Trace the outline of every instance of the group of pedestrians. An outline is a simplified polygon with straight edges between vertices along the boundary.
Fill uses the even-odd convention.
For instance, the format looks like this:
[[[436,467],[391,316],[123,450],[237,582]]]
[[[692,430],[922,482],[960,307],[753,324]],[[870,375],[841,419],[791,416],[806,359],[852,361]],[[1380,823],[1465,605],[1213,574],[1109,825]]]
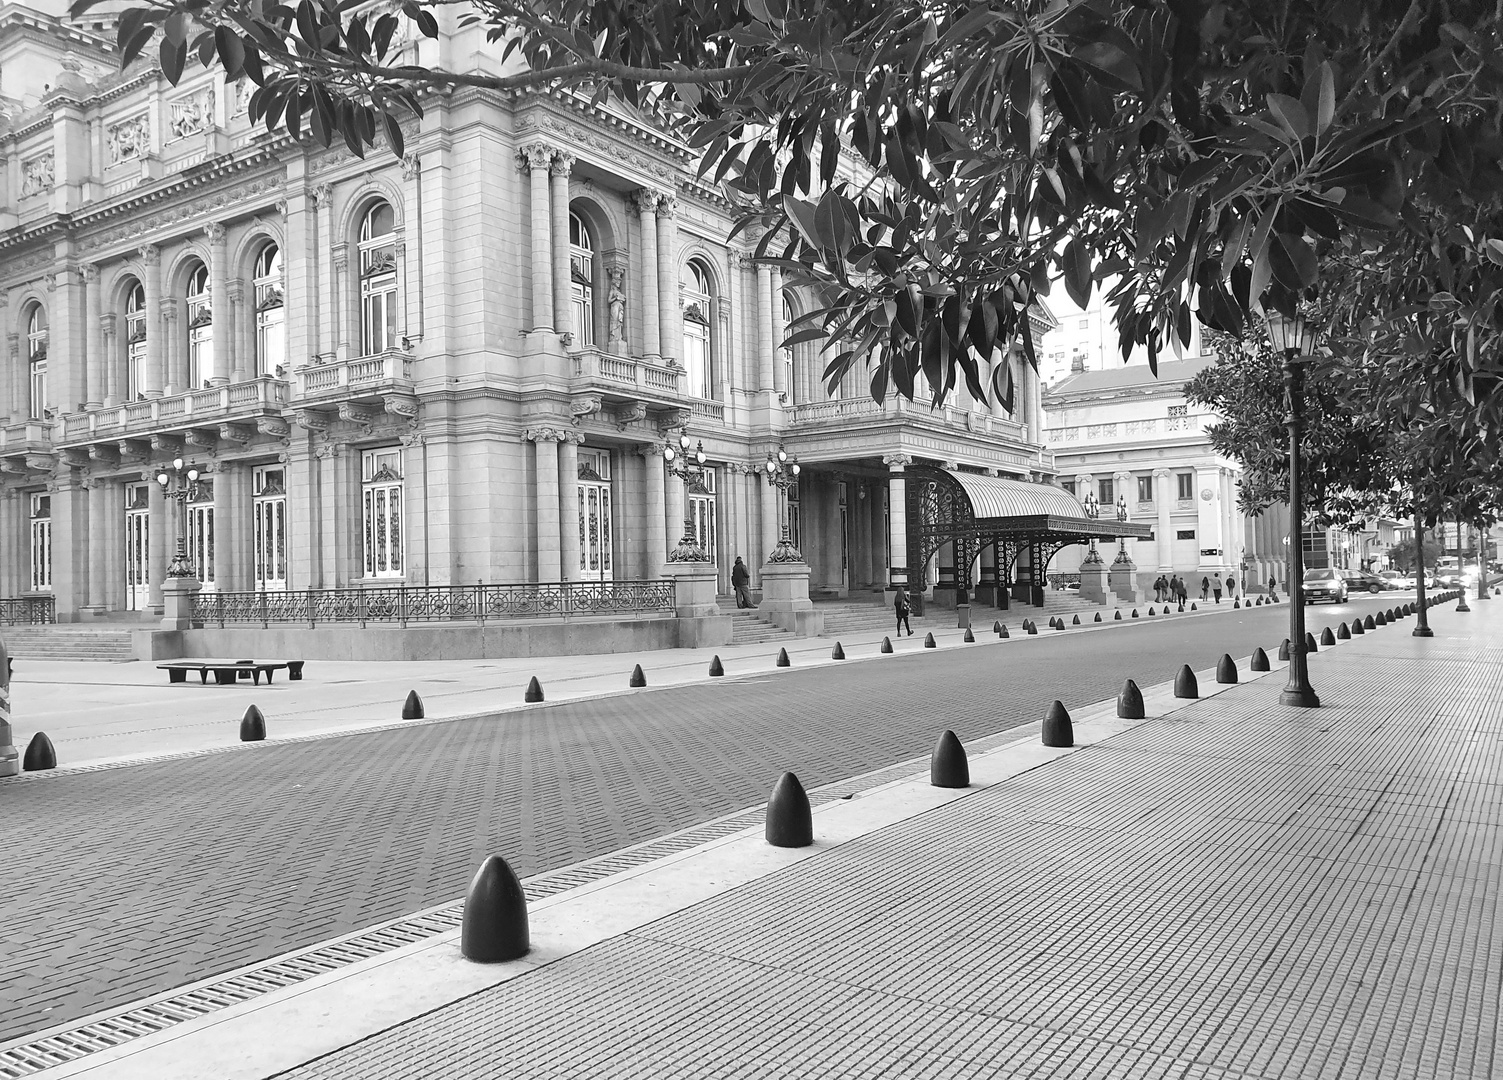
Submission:
[[[1160,575],[1153,584],[1156,602],[1177,603],[1181,611],[1189,598],[1189,590],[1185,581],[1178,574],[1167,577]],[[1229,574],[1223,583],[1222,576],[1218,573],[1213,576],[1203,576],[1200,585],[1200,601],[1212,600],[1219,604],[1225,591],[1229,599],[1236,598],[1237,580],[1235,576]]]

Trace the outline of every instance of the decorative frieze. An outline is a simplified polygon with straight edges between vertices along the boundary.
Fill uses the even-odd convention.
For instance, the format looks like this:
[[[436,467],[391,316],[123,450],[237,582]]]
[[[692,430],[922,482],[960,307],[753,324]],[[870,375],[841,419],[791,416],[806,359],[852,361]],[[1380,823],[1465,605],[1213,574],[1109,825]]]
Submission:
[[[197,92],[169,102],[169,127],[174,138],[185,138],[208,131],[215,127],[214,116],[215,97],[213,87],[206,87]]]
[[[233,207],[266,193],[282,190],[285,185],[285,176],[281,171],[220,192],[214,195],[172,206],[142,212],[129,223],[86,239],[79,244],[79,250],[83,252],[109,248],[135,237],[160,230],[165,226],[181,221],[212,214],[219,216],[224,207]]]
[[[150,152],[150,128],[148,115],[143,113],[110,125],[107,129],[107,163],[112,166],[147,156]]]
[[[22,162],[22,183],[21,194],[22,198],[46,193],[54,188],[54,153],[50,150]]]

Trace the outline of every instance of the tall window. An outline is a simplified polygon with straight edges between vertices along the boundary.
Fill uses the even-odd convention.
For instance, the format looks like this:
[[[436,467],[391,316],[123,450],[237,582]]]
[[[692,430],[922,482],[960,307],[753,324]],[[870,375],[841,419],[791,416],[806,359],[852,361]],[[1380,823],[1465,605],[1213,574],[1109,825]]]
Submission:
[[[580,449],[577,468],[578,476],[580,547],[580,575],[582,580],[609,581],[613,577],[612,521],[610,451]]]
[[[795,375],[794,353],[792,347],[779,347],[779,362],[782,366],[783,386],[786,392],[784,405],[792,406],[797,403]],[[785,330],[797,316],[791,303],[785,295],[782,299],[783,323]]]
[[[51,558],[52,548],[52,538],[50,508],[50,494],[32,494],[30,498],[31,508],[30,534],[31,540],[30,565],[30,591],[50,591],[52,587]]]
[[[280,252],[277,244],[266,244],[255,261],[253,281],[256,319],[256,344],[257,370],[259,375],[275,375],[285,360],[283,273]]]
[[[688,504],[688,518],[694,528],[694,537],[699,546],[705,550],[712,561],[716,561],[717,540],[716,517],[716,470],[706,468],[689,481],[687,488]]]
[[[210,286],[208,269],[200,262],[190,275],[186,295],[188,347],[187,388],[194,390],[204,388],[213,369],[212,311],[210,304]]]
[[[375,355],[397,346],[398,306],[398,291],[393,210],[386,202],[377,202],[367,212],[362,222],[359,237],[359,249],[362,314],[362,355]]]
[[[798,483],[794,482],[788,489],[786,497],[786,519],[789,538],[794,547],[798,547],[800,543],[800,495]]]
[[[712,279],[706,267],[697,260],[687,263],[687,273],[681,282],[683,310],[684,356],[689,396],[708,399],[712,391],[712,345],[710,320],[712,289]]]
[[[1114,481],[1110,479],[1103,479],[1098,481],[1098,499],[1104,512],[1115,505],[1115,497]]]
[[[127,399],[133,401],[142,398],[142,380],[146,350],[146,301],[143,287],[138,281],[127,296],[125,320],[125,338],[127,377]]]
[[[279,465],[258,467],[253,474],[254,579],[256,591],[281,591],[287,588],[287,530],[285,469]]]
[[[45,309],[38,303],[31,308],[27,322],[27,349],[29,380],[29,417],[36,419],[44,418],[47,405],[47,377],[48,329]]]
[[[386,448],[363,452],[363,498],[364,576],[368,578],[397,578],[404,574],[402,513],[403,491],[401,450],[394,448]]]
[[[197,483],[185,508],[187,519],[186,537],[190,564],[194,569],[205,590],[212,591],[216,588],[215,519],[213,496],[213,480],[205,478]]]
[[[569,219],[570,247],[570,299],[577,342],[581,347],[594,345],[594,289],[593,242],[585,223],[577,214],[571,213]]]
[[[1186,501],[1193,499],[1194,474],[1189,472],[1181,472],[1176,475],[1177,487],[1177,500]]]
[[[1140,503],[1150,503],[1154,501],[1153,480],[1153,476],[1141,476],[1137,478],[1137,501]]]

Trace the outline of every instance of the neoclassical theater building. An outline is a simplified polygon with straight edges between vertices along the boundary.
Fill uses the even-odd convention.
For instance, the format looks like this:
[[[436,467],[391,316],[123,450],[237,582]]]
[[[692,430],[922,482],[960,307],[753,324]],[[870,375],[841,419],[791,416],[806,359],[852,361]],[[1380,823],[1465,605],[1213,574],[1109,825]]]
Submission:
[[[379,148],[364,159],[249,125],[247,86],[195,67],[174,87],[148,59],[118,70],[109,16],[72,24],[50,0],[0,8],[0,313],[6,345],[0,407],[0,596],[51,595],[60,622],[160,613],[163,581],[180,534],[204,591],[236,595],[381,586],[654,580],[687,527],[716,562],[723,592],[738,554],[757,576],[786,519],[819,595],[881,591],[905,567],[902,473],[914,463],[988,477],[1048,480],[1053,458],[1040,447],[1040,385],[1017,359],[1018,415],[961,396],[946,408],[871,400],[861,371],[831,392],[814,349],[779,347],[785,326],[809,301],[753,261],[718,189],[699,180],[686,145],[619,110],[565,94],[505,94],[469,89],[428,97],[400,159]],[[409,40],[409,57],[462,68],[490,56],[479,31],[448,28],[438,41]],[[780,447],[802,467],[788,498],[767,482],[764,464]],[[686,434],[706,462],[687,478],[664,456]]]

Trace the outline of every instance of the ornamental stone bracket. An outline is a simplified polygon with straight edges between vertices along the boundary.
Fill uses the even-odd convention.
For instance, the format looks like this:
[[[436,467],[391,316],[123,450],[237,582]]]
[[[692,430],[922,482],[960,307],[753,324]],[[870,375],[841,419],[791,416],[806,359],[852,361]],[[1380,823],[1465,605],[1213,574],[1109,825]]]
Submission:
[[[375,421],[382,413],[371,407],[351,402],[341,402],[338,407],[337,414],[340,420],[355,426],[362,437],[370,437]]]
[[[137,463],[145,461],[148,455],[146,445],[139,440],[131,439],[122,439],[117,442],[118,455],[120,463]]]
[[[419,403],[416,398],[404,395],[389,395],[382,398],[384,412],[389,416],[405,422],[410,426],[416,424],[419,413]]]
[[[255,429],[242,424],[232,423],[220,423],[218,430],[218,438],[223,443],[238,446],[243,446],[249,443],[255,433]]]
[[[291,428],[287,420],[277,417],[263,416],[256,419],[256,429],[259,433],[284,440],[290,438]],[[224,425],[228,427],[234,427],[237,425]]]
[[[660,435],[666,436],[668,432],[685,428],[692,422],[692,411],[687,409],[666,409],[658,413],[656,426]]]
[[[613,414],[618,430],[625,431],[631,424],[645,420],[648,412],[646,404],[642,402],[632,402],[617,407]]]
[[[191,429],[185,432],[185,444],[189,447],[203,451],[212,456],[217,453],[219,439],[217,430]]]
[[[570,402],[569,408],[572,424],[578,427],[586,418],[602,413],[602,398],[597,395],[575,396]]]
[[[104,443],[96,443],[88,446],[88,455],[92,462],[99,466],[109,469],[117,468],[120,463],[121,456],[118,446]]]
[[[305,430],[315,433],[322,433],[328,431],[332,425],[332,420],[328,414],[320,410],[305,408],[294,410],[294,422]]]
[[[67,469],[82,469],[87,467],[89,463],[89,455],[84,448],[68,448],[60,451],[60,464]]]
[[[150,436],[150,445],[153,451],[157,453],[170,455],[175,457],[181,455],[183,451],[183,442],[180,436],[168,433],[159,433]]]

